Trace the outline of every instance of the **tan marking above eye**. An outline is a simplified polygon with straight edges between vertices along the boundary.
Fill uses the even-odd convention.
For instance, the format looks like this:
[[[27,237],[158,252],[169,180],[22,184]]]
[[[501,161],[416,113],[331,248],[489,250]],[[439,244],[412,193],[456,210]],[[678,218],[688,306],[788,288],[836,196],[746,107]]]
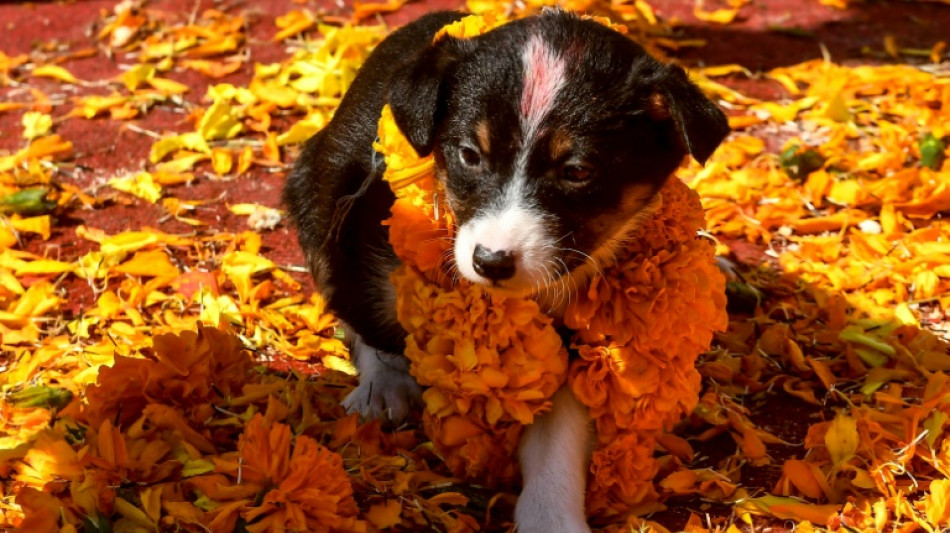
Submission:
[[[659,121],[664,121],[671,118],[669,104],[666,97],[661,92],[654,92],[648,99],[646,110],[648,116],[653,119]]]
[[[561,129],[557,129],[552,135],[550,139],[550,144],[551,156],[553,161],[558,161],[570,153],[573,146],[572,140],[569,134]]]
[[[490,143],[489,128],[487,120],[481,120],[476,126],[476,139],[482,154],[487,155],[490,153]]]

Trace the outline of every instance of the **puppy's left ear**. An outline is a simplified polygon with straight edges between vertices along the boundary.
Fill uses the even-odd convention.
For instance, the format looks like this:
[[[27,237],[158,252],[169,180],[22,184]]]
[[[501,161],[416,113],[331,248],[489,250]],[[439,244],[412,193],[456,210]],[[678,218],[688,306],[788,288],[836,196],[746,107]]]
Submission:
[[[663,66],[658,89],[650,95],[647,105],[647,114],[656,120],[671,120],[683,146],[699,163],[704,164],[728,134],[730,130],[727,119],[723,112],[701,92],[697,86],[691,82],[683,68],[671,64]]]
[[[443,95],[445,86],[445,77],[457,60],[456,50],[458,41],[450,37],[444,37],[422,51],[402,65],[391,78],[387,90],[387,98],[397,126],[420,156],[428,155],[433,149],[437,126],[445,112]]]

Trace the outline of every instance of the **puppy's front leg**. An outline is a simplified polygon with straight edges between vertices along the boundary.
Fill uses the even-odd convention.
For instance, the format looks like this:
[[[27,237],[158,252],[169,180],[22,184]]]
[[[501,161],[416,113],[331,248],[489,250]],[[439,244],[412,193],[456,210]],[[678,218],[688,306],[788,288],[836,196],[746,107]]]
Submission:
[[[351,348],[351,355],[359,372],[360,383],[344,400],[342,404],[348,413],[359,412],[365,420],[380,418],[386,419],[398,425],[406,418],[412,408],[419,403],[422,392],[421,387],[408,372],[408,361],[402,356],[382,351],[367,345],[358,334],[347,332],[355,338]]]
[[[519,456],[524,486],[515,509],[515,520],[517,533],[588,533],[590,529],[586,522],[585,501],[585,490],[587,474],[593,440],[590,416],[587,408],[576,399],[568,386],[564,386],[552,397],[553,407],[525,429],[520,445]]]

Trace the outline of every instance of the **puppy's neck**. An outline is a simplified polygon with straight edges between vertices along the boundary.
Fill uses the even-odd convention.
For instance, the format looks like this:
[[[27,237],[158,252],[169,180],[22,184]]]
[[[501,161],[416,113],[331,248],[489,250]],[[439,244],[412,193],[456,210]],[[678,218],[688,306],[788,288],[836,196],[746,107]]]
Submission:
[[[556,324],[560,326],[563,322],[563,316],[569,304],[583,292],[588,290],[594,276],[603,275],[604,269],[612,267],[622,257],[623,253],[634,234],[644,221],[651,217],[662,204],[661,195],[656,195],[648,204],[621,226],[593,252],[585,262],[563,277],[557,288],[547,287],[541,290],[536,297],[542,311],[555,320]]]

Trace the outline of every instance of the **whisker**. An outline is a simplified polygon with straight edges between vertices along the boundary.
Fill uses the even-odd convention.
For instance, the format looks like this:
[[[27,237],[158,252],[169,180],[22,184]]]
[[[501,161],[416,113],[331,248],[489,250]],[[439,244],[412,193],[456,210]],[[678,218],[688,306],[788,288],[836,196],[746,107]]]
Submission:
[[[452,274],[452,285],[454,286],[457,280],[454,273],[455,269],[454,243],[455,239],[453,235],[447,235],[434,238],[428,239],[421,242],[429,242],[444,241],[450,244],[441,254],[438,262],[440,266],[438,276],[436,281],[441,285],[445,280],[448,275]]]
[[[556,285],[552,287],[554,279],[549,268],[551,262],[550,258],[541,265],[544,283],[543,288],[543,294],[547,295],[553,292],[553,297],[549,298],[544,298],[547,302],[556,301],[559,296]],[[549,306],[546,312],[552,311],[556,306]]]
[[[568,301],[571,295],[565,278],[569,278],[569,271],[564,265],[563,261],[559,256],[555,256],[555,261],[553,264],[553,269],[556,276],[554,280],[557,285],[559,296],[556,303],[559,309],[564,303]]]
[[[559,238],[552,243],[551,244],[552,247],[556,247],[561,241],[572,235],[573,231],[569,231]]]
[[[573,299],[574,293],[577,289],[577,284],[574,276],[570,275],[570,271],[563,259],[558,254],[554,257],[560,265],[563,272],[559,277],[558,280],[562,286],[563,291],[566,297],[565,305],[569,305]]]
[[[595,270],[595,274],[598,275],[603,276],[603,272],[600,267],[597,261],[593,257],[586,253],[576,249],[572,248],[562,248],[563,251],[568,252],[572,252],[577,254],[585,260],[584,262],[590,265]]]

